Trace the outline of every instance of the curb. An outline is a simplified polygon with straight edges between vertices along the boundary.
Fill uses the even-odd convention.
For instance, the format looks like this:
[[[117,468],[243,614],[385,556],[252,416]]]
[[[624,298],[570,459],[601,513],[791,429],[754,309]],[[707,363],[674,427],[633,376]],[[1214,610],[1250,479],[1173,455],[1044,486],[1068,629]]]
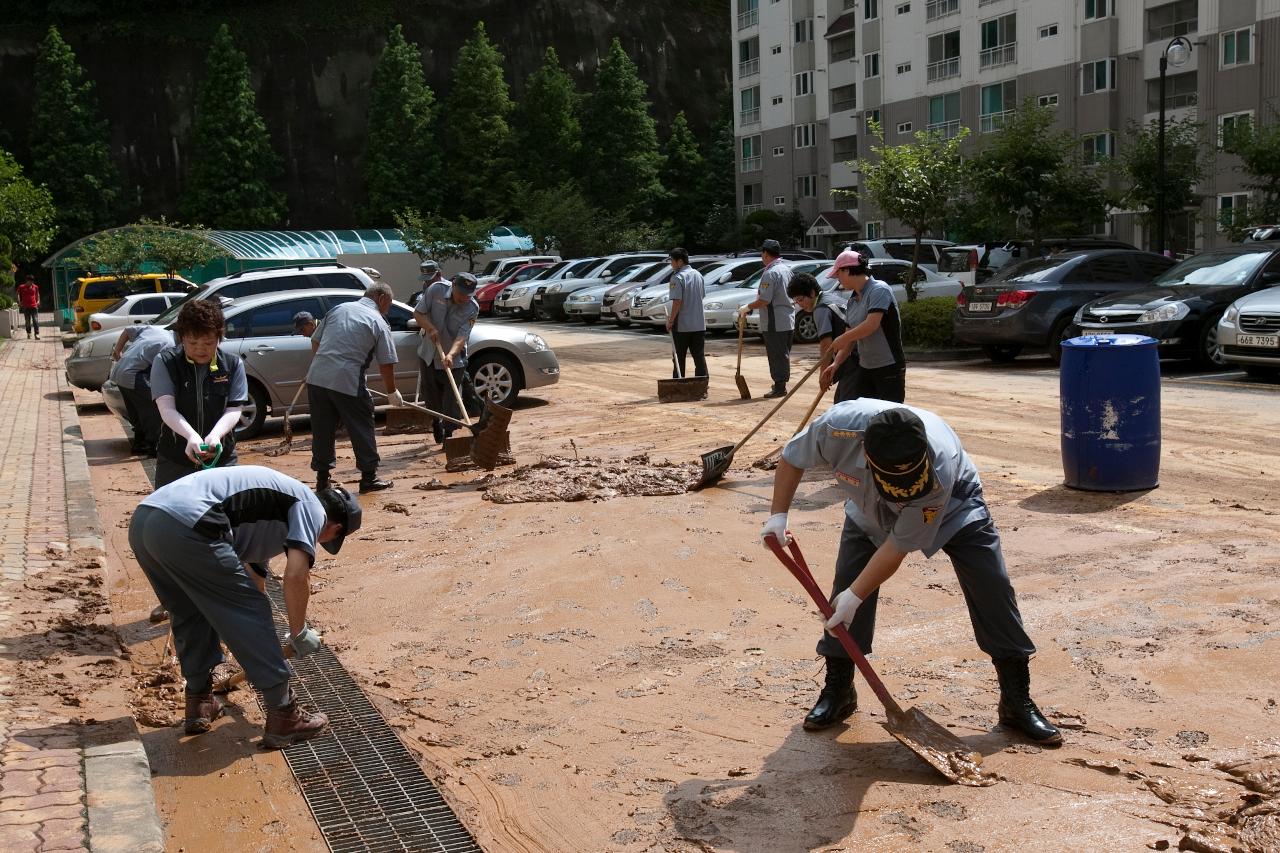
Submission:
[[[956,348],[954,349],[905,349],[904,353],[907,363],[916,362],[968,361],[985,358],[980,348]]]
[[[105,853],[163,853],[165,837],[157,811],[149,763],[136,726],[131,717],[114,743],[84,747],[84,770],[90,850]],[[67,505],[69,544],[72,553],[88,551],[105,555],[104,532],[93,494],[88,463],[74,397],[59,401],[62,428],[61,435]],[[64,375],[58,371],[59,392],[71,394]]]

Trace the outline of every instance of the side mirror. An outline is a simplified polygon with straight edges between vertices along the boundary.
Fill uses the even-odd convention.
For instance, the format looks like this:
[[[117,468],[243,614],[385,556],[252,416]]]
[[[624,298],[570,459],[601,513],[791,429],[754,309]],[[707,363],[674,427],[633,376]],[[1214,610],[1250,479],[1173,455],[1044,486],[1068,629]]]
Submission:
[[[411,318],[407,321],[406,328],[411,331],[417,331],[420,327],[418,322],[415,318]]]

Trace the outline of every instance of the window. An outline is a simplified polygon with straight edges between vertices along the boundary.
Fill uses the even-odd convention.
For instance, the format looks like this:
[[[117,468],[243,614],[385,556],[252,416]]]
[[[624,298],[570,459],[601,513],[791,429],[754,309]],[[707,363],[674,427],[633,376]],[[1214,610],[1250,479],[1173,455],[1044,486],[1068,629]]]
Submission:
[[[786,196],[775,196],[773,200],[774,206],[779,207],[786,207]]]
[[[871,221],[864,224],[864,239],[869,240],[876,240],[880,239],[883,233],[883,223],[880,221]]]
[[[951,14],[955,14],[959,12],[959,0],[928,0],[926,4],[926,21],[932,21]]]
[[[758,171],[762,168],[761,153],[761,138],[758,134],[742,138],[741,143],[741,169],[743,173]]]
[[[771,49],[771,55],[780,55],[782,52],[782,45],[774,45]]]
[[[908,121],[908,122],[899,123],[896,127],[896,132],[899,134],[906,134],[912,132],[912,122]]]
[[[291,336],[295,334],[292,317],[299,311],[306,311],[317,317],[324,317],[325,308],[320,299],[313,297],[290,299],[263,306],[238,315],[226,322],[226,338]]]
[[[831,89],[831,109],[833,113],[856,109],[857,104],[856,91],[856,86],[852,84]]]
[[[742,78],[758,74],[760,69],[759,54],[759,37],[739,41],[738,68],[738,76]]]
[[[864,55],[864,78],[870,79],[880,76],[880,53],[875,53]]]
[[[1165,110],[1194,106],[1198,103],[1197,72],[1190,72],[1167,76],[1165,91]],[[1147,112],[1157,112],[1160,108],[1160,80],[1148,81],[1148,95]]]
[[[777,146],[772,149],[773,156],[777,157],[785,154],[785,146]]]
[[[795,42],[797,44],[801,43],[812,42],[814,39],[814,21],[811,17],[794,22]]]
[[[901,15],[909,13],[911,9],[911,5],[908,1],[908,3],[900,3],[896,8],[896,14]]]
[[[738,11],[737,24],[739,30],[748,28],[757,25],[759,21],[758,4],[758,0],[739,0],[738,5]]]
[[[1231,193],[1218,196],[1218,231],[1222,232],[1235,225],[1245,225],[1248,221],[1248,211],[1249,193]]]
[[[340,288],[364,290],[364,286],[358,278],[350,273],[321,273],[315,275],[313,284],[302,277],[297,277],[289,280],[288,284],[277,282],[272,286],[258,292],[266,293],[286,289],[303,289],[311,287],[330,288]]]
[[[139,315],[158,314],[165,310],[167,306],[165,297],[151,297],[136,301],[130,308],[129,315]]]
[[[817,194],[817,175],[805,175],[799,176],[796,180],[796,194],[797,198],[815,198]]]
[[[858,206],[857,188],[853,187],[845,188],[833,188],[831,193],[832,199],[831,203],[834,210],[857,210]]]
[[[795,75],[795,84],[794,93],[796,97],[806,96],[813,93],[813,81],[814,75],[813,71],[806,71]]]
[[[816,124],[810,123],[795,126],[795,143],[794,147],[797,149],[813,147],[816,143]]]
[[[830,61],[835,62],[843,61],[854,58],[856,54],[855,36],[851,33],[834,38],[829,41]]]
[[[844,162],[856,160],[858,156],[858,138],[855,134],[851,136],[841,137],[832,140],[834,162]]]
[[[1100,257],[1086,263],[1078,271],[1079,278],[1089,282],[1106,284],[1129,283],[1135,279],[1129,263],[1129,256],[1122,254],[1113,254]]]
[[[1037,105],[1040,107],[1057,107],[1059,103],[1059,95],[1055,93],[1048,94],[1037,96]]]
[[[1232,131],[1252,124],[1254,112],[1251,110],[1237,113],[1220,115],[1218,119],[1218,148],[1222,147],[1223,142]]]
[[[1114,157],[1114,135],[1111,131],[1102,133],[1092,134],[1082,136],[1082,154],[1083,162],[1087,165],[1095,165],[1103,161]]]
[[[911,69],[911,65],[910,61],[905,63],[901,63],[896,66],[896,73],[900,75],[903,74],[909,73]]]
[[[1004,119],[1016,106],[1016,81],[1011,80],[1001,83],[982,87],[980,94],[980,133],[986,133],[993,132],[1001,127]]]
[[[933,82],[959,76],[960,72],[960,31],[956,29],[951,31],[930,36],[927,43],[927,81]]]
[[[881,122],[881,111],[877,109],[867,111],[865,118],[867,132],[872,132],[871,127],[872,123],[879,125]]]
[[[1178,0],[1164,5],[1148,9],[1146,13],[1146,42],[1165,41],[1178,36],[1194,33],[1198,26],[1198,0]]]
[[[760,119],[760,88],[756,86],[740,91],[740,105],[739,124],[744,125],[758,123]]]
[[[941,132],[949,139],[958,134],[960,125],[960,93],[956,92],[929,98],[928,130],[932,132]]]
[[[1248,64],[1252,61],[1252,51],[1253,27],[1223,33],[1221,37],[1221,66],[1226,67]]]
[[[1056,37],[1059,32],[1058,24],[1055,23],[1039,27],[1038,33],[1039,39],[1046,39]]]
[[[1107,17],[1111,4],[1110,0],[1085,0],[1085,11],[1084,16],[1086,21],[1099,19]]]
[[[872,20],[879,17],[879,0],[864,0],[864,20]]]
[[[1160,257],[1153,257],[1145,252],[1132,257],[1138,269],[1141,280],[1149,281],[1169,269],[1175,262],[1171,259]]]
[[[763,198],[761,184],[747,184],[743,186],[743,214],[745,215],[761,208]]]
[[[782,96],[774,96],[771,100],[771,105],[776,106],[782,104],[784,100]]]
[[[1014,62],[1016,58],[1016,12],[998,18],[982,22],[981,27],[981,48],[979,65],[982,69],[996,67]]]
[[[1081,64],[1081,94],[1085,95],[1106,90],[1112,90],[1116,88],[1116,60],[1112,58]]]

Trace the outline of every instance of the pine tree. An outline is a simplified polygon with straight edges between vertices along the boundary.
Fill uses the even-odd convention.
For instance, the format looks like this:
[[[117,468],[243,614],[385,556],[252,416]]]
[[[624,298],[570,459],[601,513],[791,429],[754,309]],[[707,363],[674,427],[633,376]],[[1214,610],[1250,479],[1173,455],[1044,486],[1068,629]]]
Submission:
[[[228,26],[224,23],[215,34],[206,59],[207,75],[198,93],[192,143],[191,167],[182,206],[185,217],[215,228],[248,230],[279,225],[286,213],[286,196],[271,185],[281,172],[280,157],[272,148],[264,120],[256,108],[246,56],[236,48]]]
[[[363,166],[369,197],[363,211],[364,218],[370,225],[383,225],[391,222],[395,213],[410,208],[434,211],[438,209],[442,198],[440,183],[440,157],[434,127],[437,110],[433,90],[426,84],[419,48],[405,39],[400,25],[396,25],[389,35],[387,45],[374,71],[368,121],[368,135]]]
[[[706,204],[704,192],[705,162],[682,110],[674,119],[670,133],[663,147],[663,164],[661,182],[665,195],[661,208],[664,218],[672,223],[681,247],[693,244],[706,217]]]
[[[478,22],[473,35],[462,47],[455,63],[452,87],[446,103],[444,128],[447,153],[447,171],[450,181],[449,207],[456,213],[476,219],[505,215],[511,204],[510,117],[513,107],[503,72],[503,57],[487,36],[483,22]]]
[[[111,225],[119,197],[120,176],[109,152],[107,122],[99,116],[92,82],[87,79],[72,50],[52,25],[39,49],[35,78],[36,92],[30,144],[32,161],[31,180],[50,189],[57,207],[57,242],[65,243]]]
[[[638,78],[636,67],[615,37],[607,55],[599,64],[594,91],[585,104],[582,121],[583,135],[583,157],[588,177],[583,185],[594,203],[607,210],[627,214],[636,219],[650,219],[654,201],[661,196],[658,175],[661,160],[654,121],[649,112],[646,84]]]
[[[578,116],[580,98],[569,75],[561,66],[555,48],[547,47],[542,66],[527,79],[524,95],[518,111],[518,136],[521,155],[521,170],[537,189],[547,189],[559,186],[573,177],[577,170],[581,147],[581,128]]]
[[[726,101],[725,115],[715,126],[711,143],[706,154],[703,193],[707,205],[697,243],[705,248],[727,250],[740,248],[736,195],[736,173],[735,140],[730,101]]]

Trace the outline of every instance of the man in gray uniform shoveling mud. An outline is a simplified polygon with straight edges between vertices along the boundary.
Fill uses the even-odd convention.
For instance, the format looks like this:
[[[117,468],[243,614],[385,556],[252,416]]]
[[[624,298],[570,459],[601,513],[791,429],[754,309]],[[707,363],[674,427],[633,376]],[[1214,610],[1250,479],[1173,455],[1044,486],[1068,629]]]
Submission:
[[[831,601],[835,613],[824,627],[846,624],[862,653],[871,654],[878,588],[896,572],[908,553],[921,550],[927,558],[941,550],[950,558],[966,601],[977,643],[993,659],[1000,687],[999,722],[1044,745],[1061,743],[1061,733],[1044,717],[1030,697],[1029,657],[1036,651],[1024,629],[1002,555],[1000,539],[984,499],[978,472],[949,424],[932,412],[877,399],[862,399],[836,404],[787,444],[775,478],[771,515],[762,532],[762,540],[772,535],[781,543],[788,541],[788,511],[805,470],[820,464],[830,467],[847,500]],[[816,649],[827,661],[826,685],[804,722],[805,729],[823,729],[845,719],[857,709],[852,662],[835,638],[825,633]]]

